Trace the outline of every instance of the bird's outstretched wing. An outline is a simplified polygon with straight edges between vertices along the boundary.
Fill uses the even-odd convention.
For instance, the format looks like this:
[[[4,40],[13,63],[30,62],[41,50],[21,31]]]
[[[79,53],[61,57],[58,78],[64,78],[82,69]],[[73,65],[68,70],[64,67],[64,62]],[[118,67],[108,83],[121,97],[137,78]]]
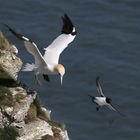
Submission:
[[[118,113],[122,116],[126,116],[123,114],[118,110],[114,108],[112,104],[108,104],[107,107],[111,110]]]
[[[11,33],[15,35],[15,36],[23,41],[28,52],[33,55],[35,59],[35,63],[36,65],[40,65],[41,64],[46,65],[46,63],[44,59],[37,46],[35,43],[26,37],[18,33],[10,27],[8,25],[4,24],[9,30]]]
[[[102,87],[99,80],[100,79],[99,75],[96,79],[96,84],[98,92],[99,93],[101,97],[105,97]]]
[[[50,64],[58,64],[59,58],[59,57],[62,52],[68,45],[68,44],[72,42],[76,36],[76,32],[75,28],[72,23],[69,17],[65,14],[62,18],[63,23],[62,32],[61,30],[61,35],[60,35],[46,48],[44,48],[45,50],[44,58],[47,63]]]

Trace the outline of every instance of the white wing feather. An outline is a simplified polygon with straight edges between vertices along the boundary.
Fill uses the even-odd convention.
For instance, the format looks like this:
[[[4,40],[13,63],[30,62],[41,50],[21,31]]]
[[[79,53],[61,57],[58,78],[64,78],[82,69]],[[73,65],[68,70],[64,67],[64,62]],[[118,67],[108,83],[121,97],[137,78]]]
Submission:
[[[34,56],[35,60],[35,65],[46,65],[46,63],[42,55],[37,47],[37,45],[29,39],[26,37],[18,33],[10,27],[8,25],[4,24],[4,26],[6,26],[12,34],[16,35],[15,36],[23,41],[24,41],[25,46],[28,52]]]
[[[62,34],[60,35],[46,48],[44,48],[45,50],[44,58],[47,63],[50,64],[58,64],[59,60],[59,57],[62,52],[68,45],[70,43],[73,41],[76,35],[66,34]]]
[[[96,80],[97,89],[100,95],[100,96],[105,97],[104,93],[99,80],[100,77],[97,77]]]
[[[37,47],[37,45],[33,42],[28,41],[30,40],[25,41],[27,40],[24,40],[24,43],[26,48],[28,52],[34,56],[35,60],[35,64],[38,65],[46,65],[46,63],[42,55]],[[27,39],[27,38],[24,37],[24,39]]]
[[[116,112],[120,112],[114,108],[111,104],[107,104],[107,107],[111,110],[115,111]]]

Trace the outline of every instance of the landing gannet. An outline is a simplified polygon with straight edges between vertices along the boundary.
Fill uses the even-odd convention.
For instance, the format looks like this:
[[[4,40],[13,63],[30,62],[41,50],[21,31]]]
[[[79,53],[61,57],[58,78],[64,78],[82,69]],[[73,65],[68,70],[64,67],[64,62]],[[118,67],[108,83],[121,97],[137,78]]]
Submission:
[[[68,46],[68,44],[72,42],[76,36],[76,31],[74,26],[69,17],[65,14],[64,14],[63,18],[62,16],[63,25],[61,33],[47,48],[44,48],[45,52],[44,56],[41,54],[36,44],[30,39],[20,34],[15,31],[10,27],[8,25],[4,24],[9,30],[12,33],[17,37],[23,41],[28,52],[33,55],[35,60],[35,64],[31,64],[27,63],[23,69],[22,71],[34,71],[35,75],[36,82],[39,84],[41,84],[37,76],[40,74],[40,75],[44,75],[43,76],[46,81],[50,81],[48,75],[53,74],[59,74],[60,76],[61,84],[62,86],[63,78],[63,77],[65,73],[65,69],[63,65],[58,63],[60,55],[64,49]]]
[[[96,78],[96,83],[97,89],[100,95],[100,97],[95,97],[91,95],[88,96],[91,97],[93,103],[95,103],[97,105],[96,110],[98,111],[101,106],[106,106],[110,109],[118,113],[123,116],[125,115],[121,113],[116,109],[112,106],[111,101],[112,101],[111,98],[107,97],[105,97],[105,96],[100,83],[99,81],[99,77]]]

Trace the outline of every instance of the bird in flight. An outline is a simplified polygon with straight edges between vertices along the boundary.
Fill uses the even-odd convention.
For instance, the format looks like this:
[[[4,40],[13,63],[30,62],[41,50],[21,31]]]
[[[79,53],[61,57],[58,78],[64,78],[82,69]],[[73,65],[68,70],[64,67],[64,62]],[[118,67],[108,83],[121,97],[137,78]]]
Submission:
[[[100,81],[100,77],[98,77],[97,76],[96,81],[97,90],[100,95],[100,97],[95,97],[91,95],[87,95],[93,100],[91,101],[97,105],[96,109],[97,111],[101,108],[99,107],[106,106],[113,111],[118,113],[123,116],[125,115],[123,114],[119,111],[120,110],[115,109],[111,103],[112,99],[111,101],[111,98],[105,96],[101,85],[99,79]]]
[[[62,16],[63,25],[62,28],[61,33],[48,47],[44,48],[45,51],[44,55],[41,54],[36,44],[30,39],[18,33],[10,27],[8,25],[4,24],[9,30],[10,32],[23,41],[26,48],[28,52],[34,56],[35,61],[36,62],[31,64],[27,63],[24,67],[22,71],[33,71],[35,75],[35,79],[38,84],[42,84],[41,83],[38,78],[38,75],[43,75],[44,79],[49,82],[50,80],[49,76],[47,76],[53,74],[57,75],[56,74],[60,75],[61,84],[62,86],[63,81],[63,77],[65,73],[65,67],[61,64],[59,64],[59,58],[64,49],[67,48],[68,44],[72,42],[76,36],[76,32],[77,34],[75,27],[74,27],[72,22],[68,16],[66,15],[68,14],[64,14],[64,16]]]

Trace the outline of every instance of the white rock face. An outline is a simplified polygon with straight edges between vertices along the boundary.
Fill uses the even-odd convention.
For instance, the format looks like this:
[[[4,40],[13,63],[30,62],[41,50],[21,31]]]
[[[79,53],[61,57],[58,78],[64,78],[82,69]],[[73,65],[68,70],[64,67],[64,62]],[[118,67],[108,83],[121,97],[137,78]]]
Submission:
[[[20,100],[20,104],[19,109],[18,107],[16,111],[14,111],[13,119],[14,117],[15,121],[19,122],[24,120],[25,116],[26,116],[31,104],[31,102],[32,104],[36,97],[36,94],[32,94],[34,95],[28,95],[23,99]]]
[[[17,140],[37,140],[41,139],[42,136],[47,135],[53,136],[52,127],[46,122],[42,120],[37,120],[39,121],[35,121],[25,126],[24,130],[25,129],[24,133],[25,132],[23,136],[17,137]],[[31,128],[34,126],[34,129]]]

